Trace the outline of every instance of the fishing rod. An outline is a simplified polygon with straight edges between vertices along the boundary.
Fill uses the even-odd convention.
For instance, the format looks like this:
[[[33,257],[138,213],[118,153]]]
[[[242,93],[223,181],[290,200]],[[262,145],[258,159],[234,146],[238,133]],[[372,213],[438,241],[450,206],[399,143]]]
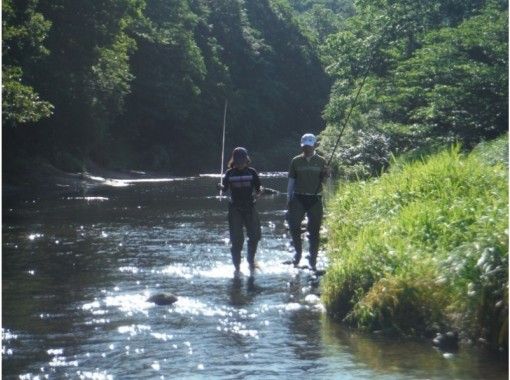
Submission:
[[[374,62],[378,49],[387,33],[390,29],[391,19],[384,27],[382,32],[379,38],[374,45],[372,49],[372,54],[367,63],[362,79],[361,83],[353,100],[350,106],[350,108],[345,119],[343,123],[339,134],[337,138],[330,156],[327,162],[326,167],[330,167],[332,161],[334,157],[335,152],[340,142],[342,136],[351,116],[360,94],[367,79]],[[320,190],[322,180],[320,181],[315,192],[317,194]],[[396,30],[400,29],[397,22],[397,24]],[[402,21],[400,19],[398,22]]]
[[[224,161],[225,141],[226,118],[226,117],[228,101],[229,100],[225,99],[224,112],[223,118],[222,139],[221,161],[220,178],[220,183],[224,182],[223,181]],[[223,194],[223,190],[224,189],[220,188],[220,194],[219,192],[220,197],[220,201]]]
[[[336,150],[340,142],[341,138],[350,118],[358,99],[363,87],[364,86],[374,62],[378,49],[382,42],[386,34],[390,28],[389,21],[385,28],[383,28],[384,32],[373,46],[373,51],[372,55],[368,61],[368,63],[362,78],[362,80],[357,92],[352,102],[348,113],[343,123],[339,134],[332,151],[329,159],[327,162],[327,166],[329,167],[333,159]]]
[[[361,83],[359,87],[355,97],[352,103],[348,113],[345,119],[332,151],[329,159],[326,166],[328,166],[329,167],[333,159],[336,150],[340,142],[341,138],[349,120],[353,110],[357,102],[357,100],[365,83],[368,76],[369,70],[373,64],[370,62],[369,66],[368,66]]]

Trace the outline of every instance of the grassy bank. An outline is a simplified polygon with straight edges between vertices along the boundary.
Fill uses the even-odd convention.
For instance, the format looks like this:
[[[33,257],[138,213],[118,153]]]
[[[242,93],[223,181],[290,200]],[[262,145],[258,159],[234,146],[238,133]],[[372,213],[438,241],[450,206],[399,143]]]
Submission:
[[[508,236],[507,137],[494,142],[481,145],[469,155],[462,155],[457,147],[441,152],[420,161],[395,163],[392,170],[373,181],[342,184],[337,193],[329,203],[327,251],[330,259],[330,266],[324,279],[323,299],[329,312],[339,318],[360,328],[370,330],[388,330],[406,334],[430,335],[450,329],[457,329],[463,337],[486,343],[493,347],[508,347]]]

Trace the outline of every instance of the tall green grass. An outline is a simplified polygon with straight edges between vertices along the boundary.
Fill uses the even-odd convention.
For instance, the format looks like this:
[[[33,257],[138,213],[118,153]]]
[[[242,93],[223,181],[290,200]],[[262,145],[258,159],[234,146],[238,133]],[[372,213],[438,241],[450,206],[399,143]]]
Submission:
[[[327,248],[330,264],[323,283],[323,298],[329,313],[362,329],[396,331],[401,333],[426,335],[452,328],[459,330],[464,337],[484,341],[495,347],[506,347],[508,327],[508,180],[507,156],[507,137],[494,142],[484,144],[467,156],[460,153],[460,149],[455,147],[418,161],[398,163],[387,173],[372,181],[341,184],[335,196],[329,201],[326,222],[328,230]]]

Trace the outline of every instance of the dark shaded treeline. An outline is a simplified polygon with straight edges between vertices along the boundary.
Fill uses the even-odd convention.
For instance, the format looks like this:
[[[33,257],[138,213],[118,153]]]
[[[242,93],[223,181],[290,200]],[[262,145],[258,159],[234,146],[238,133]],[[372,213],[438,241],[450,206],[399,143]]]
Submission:
[[[9,179],[33,163],[31,159],[47,161],[64,170],[82,170],[89,161],[104,167],[161,170],[172,173],[193,173],[220,169],[220,140],[224,100],[229,100],[227,150],[238,144],[246,145],[257,158],[258,167],[268,170],[286,168],[288,157],[296,151],[296,141],[303,131],[319,132],[324,126],[320,115],[327,101],[330,83],[319,61],[317,49],[303,33],[287,1],[251,0],[244,1],[168,0],[143,1],[139,0],[76,2],[39,0],[3,2],[3,22],[4,94],[3,105],[4,173]]]
[[[467,150],[481,141],[496,138],[508,130],[508,4],[506,0],[236,0],[101,0],[74,2],[41,0],[21,1],[3,1],[3,102],[4,176],[14,177],[35,162],[45,161],[65,170],[82,170],[91,162],[104,167],[155,170],[178,174],[219,170],[221,126],[225,99],[229,101],[227,124],[227,152],[236,145],[247,145],[260,170],[286,169],[289,157],[296,152],[299,135],[306,131],[321,132],[321,149],[328,159],[356,92],[369,73],[332,165],[346,176],[368,177],[379,174],[389,163],[392,154],[422,155],[459,140]]]

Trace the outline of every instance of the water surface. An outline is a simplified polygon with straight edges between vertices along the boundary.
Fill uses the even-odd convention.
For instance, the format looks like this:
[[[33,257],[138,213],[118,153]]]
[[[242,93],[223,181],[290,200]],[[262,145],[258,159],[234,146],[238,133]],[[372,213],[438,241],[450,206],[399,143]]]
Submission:
[[[257,256],[261,269],[250,279],[245,262],[242,277],[235,280],[230,258],[226,217],[227,201],[218,199],[214,188],[218,179],[210,176],[167,180],[135,181],[111,181],[105,186],[72,195],[21,196],[14,200],[3,200],[2,351],[3,379],[75,378],[80,379],[243,378],[402,379],[506,379],[508,374],[505,362],[475,349],[462,349],[458,354],[444,354],[432,348],[428,342],[390,339],[374,335],[363,335],[335,323],[326,316],[319,299],[320,281],[308,270],[297,270],[281,263],[293,256],[284,224],[285,195],[261,198],[258,203],[263,236]],[[161,290],[178,294],[179,300],[172,306],[156,306],[145,301],[150,295]],[[263,185],[284,191],[286,184],[283,175],[262,176]],[[318,267],[326,267],[322,253]]]

